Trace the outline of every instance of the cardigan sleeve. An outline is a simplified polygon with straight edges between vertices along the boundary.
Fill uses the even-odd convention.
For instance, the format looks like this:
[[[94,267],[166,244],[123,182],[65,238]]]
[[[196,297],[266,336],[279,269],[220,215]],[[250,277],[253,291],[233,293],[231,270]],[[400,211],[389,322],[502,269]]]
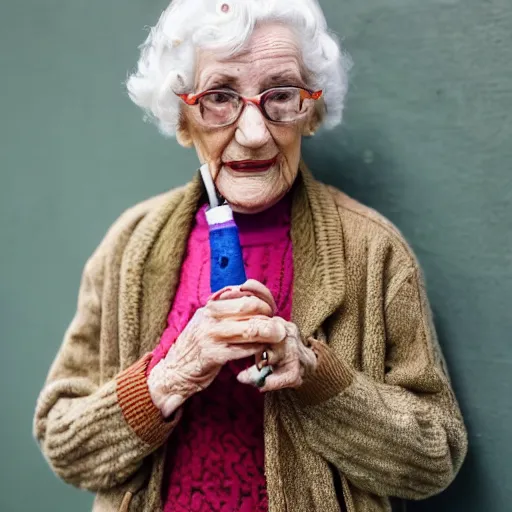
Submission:
[[[181,412],[177,413],[171,421],[165,421],[151,399],[146,380],[146,371],[151,355],[147,355],[108,382],[100,382],[100,362],[99,343],[101,324],[101,292],[103,281],[103,260],[102,251],[98,249],[88,262],[83,272],[76,313],[65,335],[64,340],[38,399],[34,419],[34,434],[46,459],[56,474],[64,480],[78,487],[94,491],[109,489],[124,482],[137,471],[146,457],[162,444],[179,420]]]
[[[450,385],[432,323],[422,275],[417,267],[408,272],[385,310],[387,349],[386,371],[383,382],[378,382],[352,368],[325,343],[315,342],[313,348],[317,354],[319,362],[318,369],[311,381],[295,393],[299,402],[302,425],[310,447],[338,469],[358,488],[380,496],[391,496],[408,499],[422,499],[438,493],[449,485],[462,465],[467,449],[467,436],[459,408]]]

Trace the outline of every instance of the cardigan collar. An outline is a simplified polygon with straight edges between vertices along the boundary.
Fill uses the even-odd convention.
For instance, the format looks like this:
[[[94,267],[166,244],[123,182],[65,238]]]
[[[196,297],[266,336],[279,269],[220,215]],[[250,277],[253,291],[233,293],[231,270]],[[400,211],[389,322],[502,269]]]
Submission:
[[[198,175],[186,186],[171,192],[163,205],[148,213],[135,230],[127,245],[121,266],[119,316],[119,339],[121,366],[127,366],[155,347],[166,325],[167,315],[179,282],[180,270],[185,254],[187,241],[196,212],[205,199],[204,190],[200,179]],[[341,221],[336,203],[327,186],[315,180],[302,162],[293,191],[291,218],[291,236],[293,247],[294,277],[292,321],[297,324],[304,339],[312,335],[322,324],[343,302],[345,290],[344,248]]]

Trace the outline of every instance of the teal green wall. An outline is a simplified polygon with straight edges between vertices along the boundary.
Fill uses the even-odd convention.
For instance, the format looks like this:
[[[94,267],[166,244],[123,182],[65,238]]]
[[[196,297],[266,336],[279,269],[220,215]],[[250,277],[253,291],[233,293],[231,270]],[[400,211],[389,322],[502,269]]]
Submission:
[[[341,34],[356,63],[344,126],[307,142],[304,156],[319,178],[336,185],[385,214],[400,227],[414,247],[425,270],[439,334],[470,432],[470,453],[461,474],[451,489],[436,499],[412,506],[413,511],[508,512],[512,493],[512,399],[511,301],[512,297],[512,69],[512,5],[509,0],[323,0],[331,27]],[[0,5],[0,331],[2,347],[0,443],[3,462],[0,481],[0,511],[89,511],[92,496],[62,484],[50,473],[30,434],[34,402],[74,310],[81,268],[109,225],[123,209],[140,200],[188,180],[197,166],[194,154],[159,136],[127,99],[121,83],[136,60],[136,48],[145,36],[142,27],[152,24],[165,4],[162,0],[59,1],[3,0]]]

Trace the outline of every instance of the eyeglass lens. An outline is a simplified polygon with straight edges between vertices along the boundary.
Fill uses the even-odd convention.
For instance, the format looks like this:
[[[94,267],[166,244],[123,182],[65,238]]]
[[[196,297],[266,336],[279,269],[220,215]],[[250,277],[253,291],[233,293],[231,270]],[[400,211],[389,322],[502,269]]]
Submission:
[[[296,120],[307,110],[308,105],[314,100],[302,99],[301,94],[301,89],[291,87],[289,88],[278,88],[267,91],[263,96],[261,100],[261,107],[265,114],[271,121],[278,122],[291,122]],[[218,126],[230,124],[237,118],[244,104],[241,98],[235,93],[228,91],[213,91],[210,93],[206,94],[199,100],[201,116],[204,122],[212,126]]]

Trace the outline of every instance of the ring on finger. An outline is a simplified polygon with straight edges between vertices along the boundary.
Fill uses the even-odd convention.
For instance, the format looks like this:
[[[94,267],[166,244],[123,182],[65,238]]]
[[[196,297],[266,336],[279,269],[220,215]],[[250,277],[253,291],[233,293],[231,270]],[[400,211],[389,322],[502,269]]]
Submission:
[[[272,365],[274,366],[278,364],[281,359],[280,355],[280,351],[275,350],[270,348],[267,348],[262,354],[261,358],[262,360],[261,362],[263,367],[264,366]]]
[[[261,370],[265,367],[269,365],[268,360],[268,353],[266,349],[261,355],[261,359],[260,360],[257,364],[258,369]]]

